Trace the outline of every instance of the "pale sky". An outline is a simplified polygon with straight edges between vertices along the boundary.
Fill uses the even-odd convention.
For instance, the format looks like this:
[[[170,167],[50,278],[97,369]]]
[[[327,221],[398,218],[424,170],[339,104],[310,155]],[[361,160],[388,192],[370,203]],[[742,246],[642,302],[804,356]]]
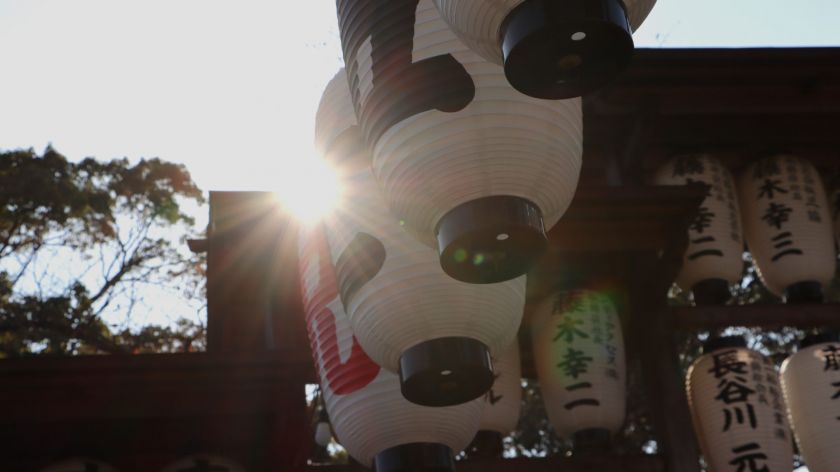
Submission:
[[[322,88],[340,66],[340,54],[333,0],[226,0],[0,0],[0,149],[34,147],[40,151],[49,142],[70,158],[157,157],[186,164],[202,189],[272,189],[281,184],[292,163],[310,155],[314,114]],[[807,45],[840,45],[840,0],[661,0],[635,37],[637,47]]]

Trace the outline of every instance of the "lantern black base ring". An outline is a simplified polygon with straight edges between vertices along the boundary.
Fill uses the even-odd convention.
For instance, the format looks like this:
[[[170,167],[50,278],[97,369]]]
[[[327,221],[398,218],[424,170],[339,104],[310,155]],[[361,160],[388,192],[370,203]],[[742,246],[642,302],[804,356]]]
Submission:
[[[529,96],[546,99],[562,99],[582,96],[607,84],[629,64],[634,47],[629,23],[624,5],[621,0],[526,0],[510,12],[501,26],[505,76],[512,87]]]
[[[461,337],[445,337],[422,342],[404,351],[400,358],[400,369],[399,374],[402,394],[405,399],[413,403],[426,406],[439,407],[461,404],[479,397],[489,390],[493,382],[493,371],[492,362],[487,347],[481,342],[471,338]]]
[[[785,291],[785,299],[786,303],[796,304],[803,303],[822,303],[824,300],[823,288],[821,283],[816,281],[805,281],[793,284],[787,287]]]
[[[608,429],[596,428],[592,428],[575,432],[572,437],[575,454],[603,454],[610,451],[612,439],[612,433]]]
[[[525,199],[511,196],[494,196],[473,200],[457,206],[442,217],[437,226],[437,235],[441,267],[448,275],[462,282],[483,284],[501,282],[515,278],[526,273],[547,247],[547,243],[541,210],[533,203]]]
[[[698,282],[692,286],[692,291],[695,304],[699,306],[722,305],[726,303],[731,297],[731,293],[729,287],[729,282],[723,279],[708,279]]]
[[[374,461],[376,472],[412,472],[416,471],[445,472],[454,471],[453,451],[448,446],[436,443],[411,443],[397,446],[386,449],[375,456]]]

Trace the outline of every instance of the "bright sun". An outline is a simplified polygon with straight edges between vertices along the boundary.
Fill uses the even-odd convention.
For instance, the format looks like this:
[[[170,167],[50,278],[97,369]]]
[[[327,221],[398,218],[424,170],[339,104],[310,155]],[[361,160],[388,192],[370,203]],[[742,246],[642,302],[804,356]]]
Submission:
[[[340,181],[336,172],[331,165],[319,157],[302,159],[289,169],[282,177],[275,194],[279,202],[300,221],[306,224],[312,224],[326,216],[338,205],[342,194]]]

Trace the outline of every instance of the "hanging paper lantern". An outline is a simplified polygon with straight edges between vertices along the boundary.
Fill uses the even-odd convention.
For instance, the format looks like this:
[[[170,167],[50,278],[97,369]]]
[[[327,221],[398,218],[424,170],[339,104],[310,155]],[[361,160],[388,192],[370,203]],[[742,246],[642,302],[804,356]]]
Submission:
[[[358,141],[354,143],[352,122],[334,116],[348,111],[349,94],[344,77],[336,77],[329,85],[318,111],[316,125],[317,146],[340,170],[346,203],[326,225],[342,299],[360,344],[373,360],[392,372],[399,372],[405,398],[421,405],[440,406],[462,403],[483,395],[494,381],[490,356],[500,354],[515,338],[524,308],[525,276],[497,284],[470,284],[453,280],[442,271],[434,251],[412,238],[387,210],[375,181],[369,169],[370,155]],[[331,125],[339,121],[348,127],[343,130]]]
[[[549,420],[559,436],[573,439],[577,451],[603,451],[609,448],[612,435],[623,426],[625,415],[625,358],[622,331],[616,308],[606,293],[592,290],[557,291],[537,307],[532,320],[533,351],[536,369]]]
[[[700,182],[710,186],[709,193],[702,203],[694,220],[689,227],[687,248],[681,269],[676,282],[682,290],[691,290],[696,304],[724,304],[731,296],[729,286],[739,281],[743,270],[743,242],[740,216],[732,174],[715,158],[706,154],[678,156],[664,165],[655,176],[655,184],[660,185],[684,185],[690,182]]]
[[[220,456],[208,454],[196,454],[180,460],[165,467],[161,472],[203,472],[207,471],[220,472],[245,472],[245,468],[235,462]]]
[[[491,283],[511,279],[525,273],[546,247],[545,229],[550,229],[566,210],[575,191],[580,171],[582,148],[582,120],[580,100],[549,102],[528,97],[508,86],[501,68],[480,58],[459,41],[440,16],[431,0],[384,0],[364,1],[338,0],[337,5],[347,73],[363,136],[373,154],[372,168],[392,211],[423,242],[438,249],[443,270],[458,280],[476,283]]]
[[[468,46],[487,60],[504,66],[506,77],[513,87],[530,96],[547,99],[569,98],[583,95],[603,86],[613,78],[629,63],[634,47],[631,33],[639,27],[655,4],[653,0],[435,0],[441,13],[451,27]]]
[[[835,273],[835,251],[830,211],[824,188],[816,169],[806,160],[790,155],[777,155],[756,162],[745,171],[740,180],[739,193],[746,241],[764,285],[776,295],[783,296],[790,302],[807,302],[822,301],[824,288],[828,285]]]
[[[793,453],[783,396],[776,368],[772,363],[757,352],[747,349],[744,339],[740,337],[722,337],[707,341],[703,347],[704,355],[697,359],[688,369],[686,387],[695,429],[707,464],[712,471],[747,470],[791,471]]]
[[[339,298],[339,290],[323,228],[317,227],[302,231],[299,247],[302,296],[309,338],[325,404],[337,439],[354,459],[369,467],[375,463],[377,472],[405,471],[408,464],[423,470],[453,470],[453,451],[464,449],[477,430],[482,406],[478,400],[455,406],[436,408],[420,406],[409,402],[402,397],[398,377],[381,368],[366,355],[356,340]]]
[[[503,450],[503,438],[508,435],[516,428],[520,415],[522,394],[520,357],[519,352],[519,343],[515,340],[500,357],[494,358],[493,364],[494,370],[494,379],[493,386],[483,396],[483,409],[479,431],[468,449],[471,457],[501,457]]]
[[[54,464],[41,469],[41,472],[116,472],[116,469],[102,462],[90,459],[77,458],[75,459],[71,459]]]
[[[800,346],[799,351],[787,359],[782,366],[782,386],[790,414],[790,418],[799,450],[810,472],[835,472],[840,464],[840,402],[840,339],[832,332],[806,338]]]

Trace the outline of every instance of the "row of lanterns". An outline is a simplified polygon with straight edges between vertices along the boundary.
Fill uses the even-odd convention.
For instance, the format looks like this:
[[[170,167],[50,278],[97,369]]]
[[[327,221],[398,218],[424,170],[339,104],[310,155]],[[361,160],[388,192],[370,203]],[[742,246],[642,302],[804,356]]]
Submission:
[[[547,245],[545,234],[565,212],[575,191],[580,171],[582,148],[582,119],[580,95],[604,84],[625,65],[633,48],[631,34],[653,7],[654,0],[565,0],[561,2],[541,0],[337,0],[337,12],[346,70],[344,74],[362,146],[370,152],[366,164],[381,189],[385,204],[407,231],[400,239],[413,239],[438,251],[439,263],[448,276],[467,283],[490,284],[516,279],[526,272]],[[325,103],[324,107],[343,111],[347,103]]]
[[[691,365],[687,374],[686,387],[694,425],[709,471],[791,471],[793,451],[792,428],[799,451],[811,472],[834,472],[840,462],[840,435],[836,434],[839,422],[837,402],[840,397],[840,342],[835,334],[821,334],[807,337],[800,346],[800,350],[783,362],[780,377],[773,363],[759,353],[747,348],[745,340],[737,336],[716,338],[704,343],[704,354]]]
[[[751,254],[762,282],[773,293],[791,302],[822,302],[824,292],[835,273],[836,255],[832,218],[825,188],[817,171],[811,163],[794,155],[783,154],[770,156],[755,162],[744,171],[737,183],[728,170],[712,155],[699,154],[679,156],[666,163],[655,175],[654,182],[661,185],[681,185],[690,182],[702,182],[710,189],[687,233],[689,241],[677,283],[684,290],[692,290],[696,304],[723,304],[730,298],[729,286],[739,281],[742,274],[744,241]]]
[[[522,394],[519,347],[515,340],[492,359],[493,380],[490,388],[476,399],[450,406],[426,406],[410,402],[403,397],[398,376],[375,363],[360,347],[340,299],[336,271],[329,263],[329,251],[323,226],[302,231],[300,240],[301,274],[307,323],[315,364],[319,373],[323,402],[329,418],[323,417],[316,428],[316,438],[321,445],[329,444],[330,435],[323,431],[329,421],[337,440],[355,460],[380,472],[406,470],[453,470],[453,455],[473,444],[484,454],[501,455],[503,438],[515,429],[519,419]],[[574,440],[576,451],[605,451],[624,422],[625,406],[625,367],[621,327],[615,307],[609,297],[598,291],[557,292],[536,309],[533,328],[534,353],[547,411],[557,434]]]
[[[356,461],[381,471],[394,470],[416,462],[446,470],[451,468],[453,453],[463,450],[473,439],[501,451],[501,438],[516,427],[521,400],[521,381],[517,335],[525,303],[525,276],[478,285],[454,279],[443,270],[434,249],[416,237],[416,228],[393,217],[382,195],[388,192],[372,173],[370,151],[364,141],[365,128],[358,120],[344,71],[340,71],[327,87],[318,110],[316,122],[316,147],[340,173],[346,203],[319,226],[303,228],[299,240],[299,270],[308,332],[326,410],[335,436]],[[575,439],[580,445],[608,446],[610,437],[624,421],[624,365],[620,323],[610,301],[594,292],[573,292],[545,302],[534,328],[535,358],[546,358],[539,377],[545,378],[546,402],[558,433]],[[479,267],[486,262],[477,254],[457,250],[452,256],[460,262]],[[421,2],[417,17],[426,18],[437,11],[431,2]],[[318,432],[322,444],[329,440],[325,431]]]

